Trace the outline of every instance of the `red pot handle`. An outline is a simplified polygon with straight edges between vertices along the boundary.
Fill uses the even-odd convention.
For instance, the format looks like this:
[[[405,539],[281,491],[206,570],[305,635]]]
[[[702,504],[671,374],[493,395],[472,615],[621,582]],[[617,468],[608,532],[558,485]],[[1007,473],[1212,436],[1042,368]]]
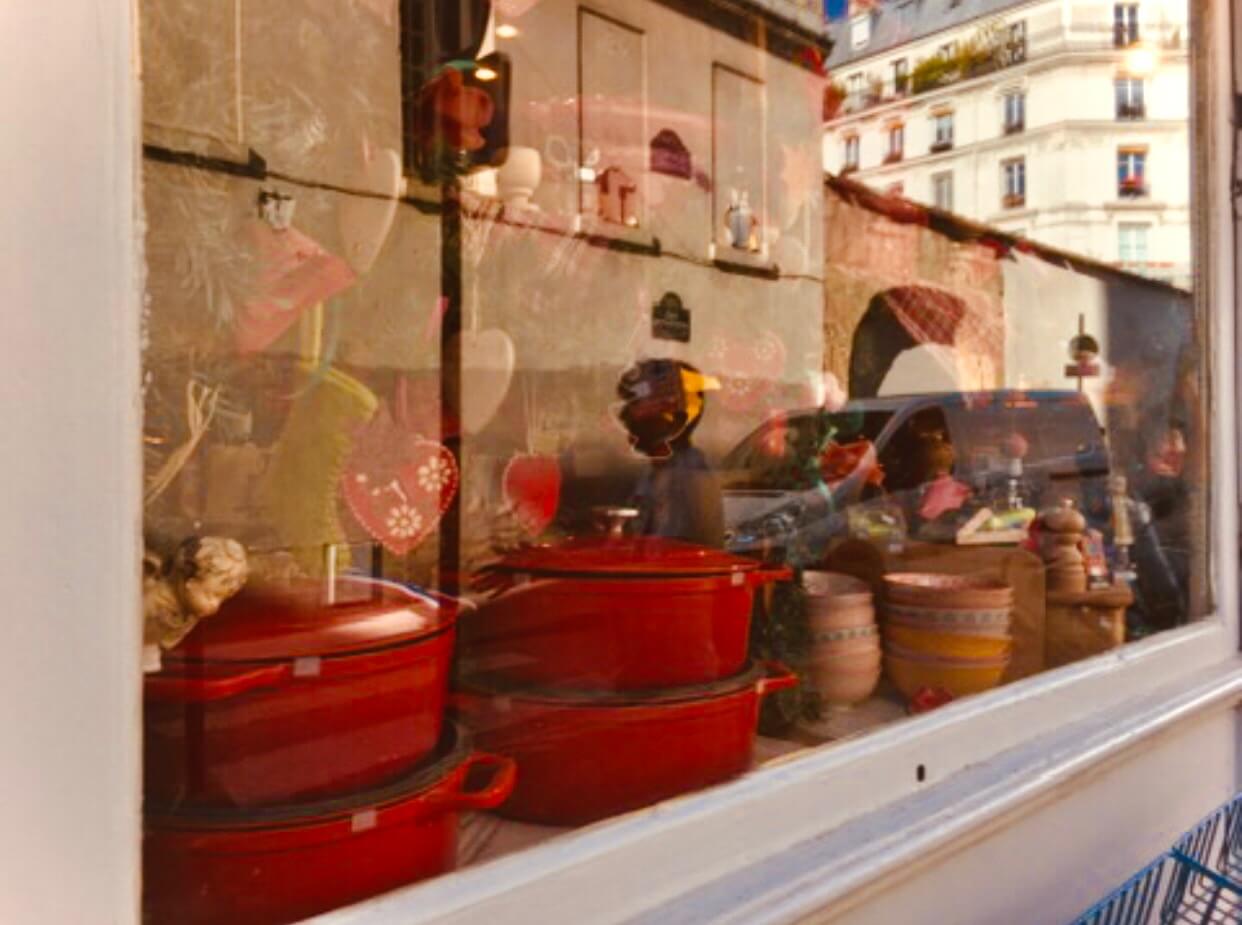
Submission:
[[[143,679],[144,698],[167,702],[198,703],[224,699],[239,695],[255,688],[273,686],[286,681],[292,674],[291,663],[280,663],[222,676],[186,677],[151,675]]]
[[[512,758],[486,753],[474,753],[463,762],[453,776],[452,786],[430,796],[437,805],[447,810],[486,810],[495,808],[505,801],[513,791],[517,777],[517,765]],[[471,770],[479,767],[492,768],[491,780],[481,789],[470,791],[462,789]]]
[[[763,663],[767,673],[765,677],[760,679],[756,685],[757,692],[760,698],[777,691],[797,686],[799,682],[797,675],[781,663],[773,660],[768,660]]]
[[[746,573],[748,586],[752,588],[760,587],[774,581],[784,581],[791,580],[793,576],[793,569],[788,566],[765,566]]]

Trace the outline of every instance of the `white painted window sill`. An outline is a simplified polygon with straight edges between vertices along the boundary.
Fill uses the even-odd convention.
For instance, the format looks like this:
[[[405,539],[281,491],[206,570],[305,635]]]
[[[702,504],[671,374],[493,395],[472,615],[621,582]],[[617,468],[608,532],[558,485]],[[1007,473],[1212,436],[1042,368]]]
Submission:
[[[1181,629],[1078,664],[1031,678],[839,744],[798,753],[725,785],[579,830],[495,861],[316,918],[321,925],[407,925],[435,922],[546,922],[548,909],[557,909],[557,920],[620,923],[653,915],[662,907],[680,902],[709,903],[742,870],[778,861],[789,850],[823,838],[830,847],[833,831],[874,821],[873,842],[853,847],[878,853],[865,863],[847,864],[848,856],[831,854],[824,863],[840,867],[814,901],[830,901],[835,891],[849,891],[891,861],[884,851],[898,851],[880,824],[889,808],[968,769],[996,780],[1014,772],[1007,754],[1049,757],[1043,748],[1091,728],[1117,731],[1120,738],[1096,741],[1085,738],[1076,754],[1071,748],[1058,755],[1066,770],[1103,759],[1133,739],[1118,718],[1137,728],[1154,728],[1210,701],[1242,695],[1242,666],[1228,654],[1237,650],[1232,628],[1219,618]],[[998,807],[971,808],[966,818],[978,821]],[[1210,672],[1211,690],[1195,692]],[[1162,703],[1148,704],[1153,691],[1161,692]],[[925,783],[916,778],[919,765],[926,769]],[[641,878],[641,890],[627,887]]]

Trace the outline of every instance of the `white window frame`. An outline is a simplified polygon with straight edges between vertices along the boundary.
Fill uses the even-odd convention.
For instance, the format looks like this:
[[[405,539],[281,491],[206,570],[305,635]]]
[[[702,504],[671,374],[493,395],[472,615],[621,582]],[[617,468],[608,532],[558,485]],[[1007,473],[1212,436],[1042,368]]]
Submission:
[[[933,146],[947,144],[950,148],[954,146],[955,138],[954,111],[933,113],[932,118]]]
[[[886,134],[886,160],[899,160],[904,157],[904,123],[900,122],[889,123]]]
[[[819,748],[720,787],[572,834],[478,868],[390,894],[370,904],[323,918],[324,925],[420,925],[460,914],[474,921],[534,922],[551,907],[566,921],[598,919],[600,896],[608,896],[610,922],[644,914],[659,923],[658,903],[686,896],[702,910],[725,910],[748,925],[786,922],[862,900],[892,876],[907,876],[912,865],[928,862],[925,843],[950,851],[990,825],[1044,797],[1051,802],[1065,782],[1120,755],[1129,739],[1219,704],[1238,690],[1237,466],[1234,304],[1230,162],[1231,134],[1226,0],[1209,0],[1210,8],[1191,13],[1208,58],[1197,66],[1210,101],[1193,133],[1206,159],[1196,178],[1199,284],[1196,296],[1212,353],[1206,360],[1212,371],[1211,519],[1215,613],[1206,619],[1086,661],[1024,680],[830,747]],[[934,784],[974,766],[984,781],[1005,792],[994,799],[949,792],[941,803],[908,805],[921,788],[914,771],[921,764]],[[1079,742],[1053,757],[1023,748],[1066,729],[1071,720],[1123,716],[1105,743]],[[762,884],[751,879],[748,902],[739,897],[736,877],[767,864]],[[1130,707],[1154,693],[1160,693],[1162,707],[1140,716]],[[816,854],[840,830],[847,846]],[[643,890],[616,889],[631,878],[641,879]],[[1001,757],[1015,752],[1025,764],[1007,765]]]
[[[1025,108],[1026,92],[1021,89],[1009,89],[1002,95],[1002,129],[1007,133],[1025,128]],[[1012,118],[1015,114],[1012,110],[1016,110],[1017,119]]]
[[[910,76],[909,59],[905,57],[892,60],[891,67],[893,78],[894,95],[899,95],[910,92]],[[904,83],[904,87],[900,86]]]
[[[1117,225],[1118,235],[1118,261],[1123,264],[1132,264],[1139,265],[1148,263],[1149,247],[1149,237],[1152,227],[1150,223],[1122,222]],[[1134,245],[1141,243],[1141,256]]]
[[[845,136],[843,140],[843,168],[849,168],[858,169],[860,165],[860,156],[861,142],[860,137],[856,132]]]
[[[1026,175],[1026,164],[1025,157],[1015,157],[1004,160],[1001,164],[1002,172],[1002,196],[1020,196],[1025,200],[1027,194]]]
[[[655,913],[662,904],[690,896],[703,909],[754,909],[747,925],[765,925],[859,902],[930,858],[926,846],[948,853],[1013,817],[1054,802],[1079,779],[1125,756],[1128,743],[1237,700],[1238,653],[1236,320],[1230,156],[1232,141],[1228,9],[1224,0],[1190,8],[1206,63],[1192,59],[1200,89],[1194,135],[1205,157],[1194,175],[1197,301],[1208,344],[1213,425],[1210,432],[1213,615],[1195,624],[902,721],[866,736],[806,752],[731,783],[569,834],[486,865],[415,885],[322,917],[324,925],[418,925],[442,920],[517,923],[545,921],[550,908],[560,921],[615,921]],[[138,342],[143,304],[137,190],[140,127],[130,4],[109,0],[104,11],[67,11],[41,54],[60,58],[84,49],[80,69],[65,69],[78,115],[113,107],[83,133],[91,158],[53,139],[59,125],[19,127],[20,152],[41,141],[62,184],[67,176],[86,199],[78,232],[79,276],[62,283],[63,263],[48,259],[63,235],[53,221],[25,225],[15,266],[40,308],[22,319],[60,346],[10,370],[10,380],[34,408],[83,426],[52,429],[35,413],[10,437],[33,450],[57,451],[55,471],[26,491],[51,499],[74,514],[73,532],[98,546],[99,555],[82,558],[68,584],[60,561],[31,561],[27,577],[13,570],[26,604],[27,627],[13,638],[13,689],[38,708],[49,735],[32,737],[26,713],[3,725],[8,747],[49,783],[23,795],[19,821],[40,818],[40,839],[15,826],[5,843],[10,860],[25,852],[19,873],[30,874],[46,857],[46,875],[13,898],[28,909],[55,889],[102,920],[137,922],[141,752],[139,595],[140,507],[141,369]],[[81,278],[98,282],[109,311],[72,338],[60,339]],[[1117,715],[1122,722],[1099,739],[1069,742],[1057,753],[1031,753],[1050,736]],[[80,776],[90,766],[94,790],[67,811],[61,783]],[[44,647],[72,646],[75,658],[40,660],[37,671],[20,669]],[[110,384],[88,398],[65,368]],[[740,898],[737,876],[762,867],[766,874]],[[65,622],[53,618],[88,603],[94,619]],[[12,476],[34,471],[17,458],[4,462]],[[952,785],[968,768],[974,775],[968,794]],[[826,854],[816,849],[844,836],[848,846]],[[91,870],[65,889],[65,869]],[[35,176],[31,204],[48,184]]]
[[[954,185],[952,171],[942,171],[931,175],[932,193],[931,198],[933,206],[948,211],[953,211]],[[942,190],[947,192],[946,196],[941,195]]]
[[[1127,47],[1141,41],[1141,27],[1140,4],[1136,2],[1122,2],[1114,4],[1113,15],[1114,43],[1121,47]],[[1115,43],[1116,34],[1124,30],[1126,42],[1122,43]]]
[[[1146,102],[1146,88],[1144,78],[1126,75],[1119,75],[1114,80],[1114,115],[1117,120],[1130,120],[1142,118],[1138,116],[1122,115],[1121,110],[1122,105],[1133,106],[1138,105],[1143,107],[1145,116]]]

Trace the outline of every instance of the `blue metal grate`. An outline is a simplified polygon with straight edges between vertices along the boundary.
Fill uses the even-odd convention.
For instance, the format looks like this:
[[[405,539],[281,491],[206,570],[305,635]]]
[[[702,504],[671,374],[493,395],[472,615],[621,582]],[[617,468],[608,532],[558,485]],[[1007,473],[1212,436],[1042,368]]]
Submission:
[[[1219,808],[1180,838],[1171,850],[1142,869],[1111,894],[1085,912],[1072,925],[1228,925],[1242,924],[1242,793]]]

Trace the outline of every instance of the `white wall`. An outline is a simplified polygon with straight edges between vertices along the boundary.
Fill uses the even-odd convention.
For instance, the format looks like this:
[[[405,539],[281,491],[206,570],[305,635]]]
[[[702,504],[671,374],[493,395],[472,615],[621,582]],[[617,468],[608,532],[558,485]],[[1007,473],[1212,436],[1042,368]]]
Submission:
[[[843,925],[888,925],[899,922],[963,925],[1041,925],[1068,921],[1103,897],[1171,845],[1177,836],[1231,796],[1239,787],[1238,713],[1231,709],[1179,726],[1124,760],[1085,775],[1050,802],[1004,824],[955,853],[951,851],[878,887],[868,901],[838,916],[831,908],[803,920],[805,925],[833,922]]]
[[[131,53],[132,11],[128,0],[0,4],[0,33],[6,40],[0,63],[0,112],[5,113],[0,155],[0,266],[0,339],[5,355],[0,367],[0,472],[5,488],[0,543],[0,584],[5,596],[0,631],[0,789],[6,806],[0,836],[0,922],[17,924],[126,923],[136,921],[139,818],[139,466],[137,276],[134,181],[136,98]]]

